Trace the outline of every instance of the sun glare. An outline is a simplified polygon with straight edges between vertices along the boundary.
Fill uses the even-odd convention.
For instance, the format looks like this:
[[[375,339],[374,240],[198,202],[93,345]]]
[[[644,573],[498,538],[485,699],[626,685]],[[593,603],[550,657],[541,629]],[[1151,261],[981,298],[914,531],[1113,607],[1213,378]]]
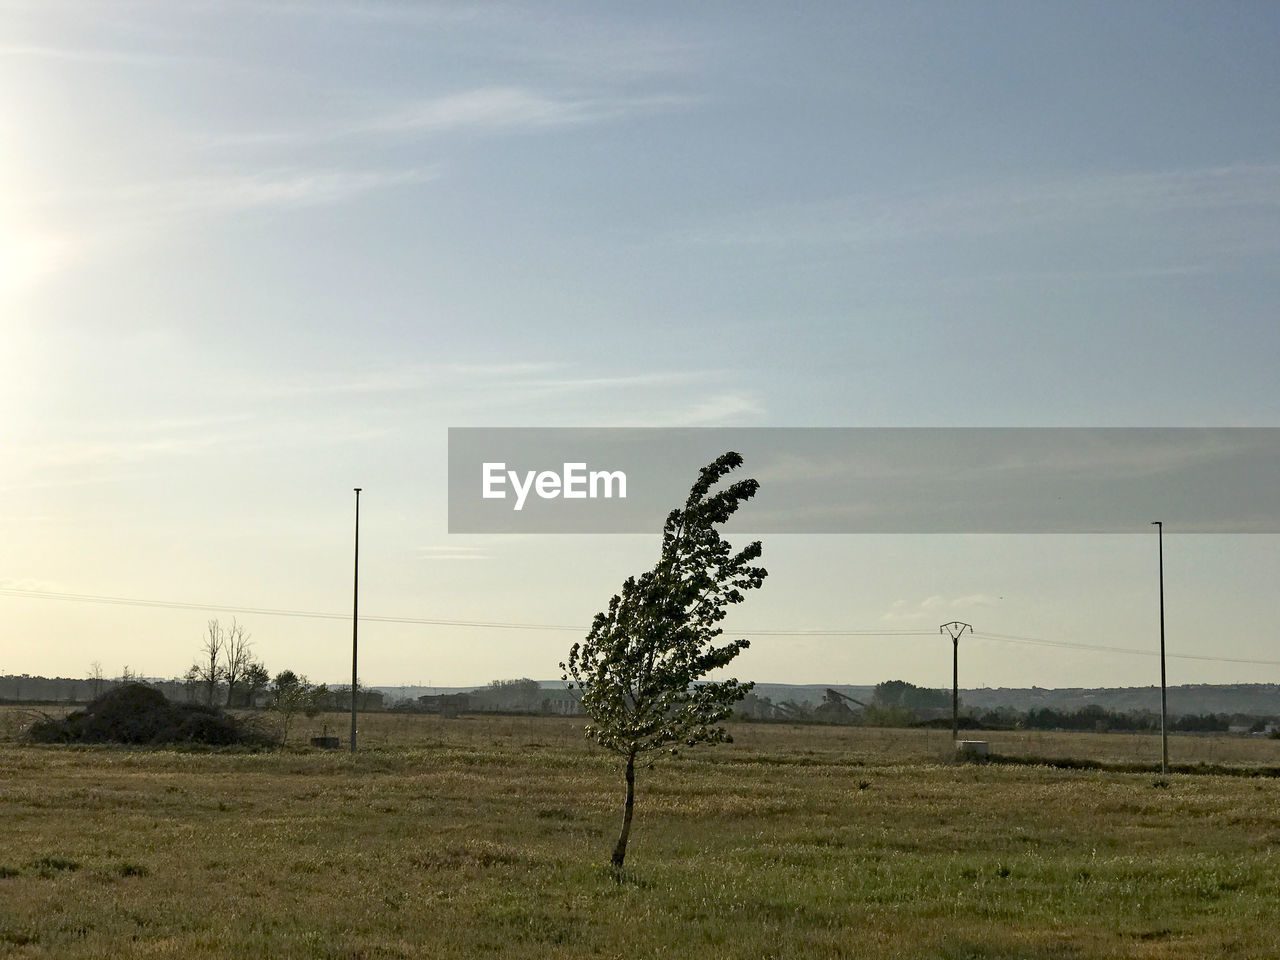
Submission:
[[[3,220],[0,224],[0,295],[9,295],[22,292],[47,280],[65,260],[70,248],[70,242],[55,233],[25,228]]]

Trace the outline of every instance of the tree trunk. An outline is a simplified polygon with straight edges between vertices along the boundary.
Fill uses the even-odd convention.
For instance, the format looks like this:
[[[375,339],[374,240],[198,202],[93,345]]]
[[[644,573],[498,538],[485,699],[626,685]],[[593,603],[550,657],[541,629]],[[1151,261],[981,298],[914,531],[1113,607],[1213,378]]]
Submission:
[[[622,827],[620,835],[612,855],[611,862],[614,869],[622,869],[625,858],[634,809],[635,757],[635,752],[628,755],[625,774],[626,786],[626,797]]]

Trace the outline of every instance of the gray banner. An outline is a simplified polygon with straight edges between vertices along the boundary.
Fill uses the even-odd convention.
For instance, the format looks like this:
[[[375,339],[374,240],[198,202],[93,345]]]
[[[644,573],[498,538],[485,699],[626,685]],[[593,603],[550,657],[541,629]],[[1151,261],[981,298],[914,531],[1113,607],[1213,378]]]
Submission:
[[[449,433],[449,532],[454,533],[657,533],[670,509],[682,505],[700,468],[728,450],[739,452],[746,462],[727,479],[754,477],[761,483],[758,496],[741,507],[729,528],[756,533],[1089,533],[1148,532],[1152,520],[1163,520],[1166,532],[1280,533],[1280,428],[450,428]]]

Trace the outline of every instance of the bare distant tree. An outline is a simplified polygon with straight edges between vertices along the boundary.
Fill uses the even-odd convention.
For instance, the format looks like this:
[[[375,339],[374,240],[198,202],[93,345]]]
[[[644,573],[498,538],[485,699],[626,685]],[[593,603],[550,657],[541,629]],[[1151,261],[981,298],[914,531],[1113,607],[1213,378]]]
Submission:
[[[93,685],[93,697],[96,699],[100,694],[104,676],[101,663],[95,660],[91,663],[91,667],[88,676]]]
[[[223,676],[223,669],[220,664],[225,643],[225,633],[217,619],[210,619],[207,624],[207,631],[200,650],[201,658],[193,666],[198,682],[206,686],[206,702],[212,707],[217,686]]]
[[[198,666],[192,665],[181,679],[185,690],[187,703],[193,702],[195,698],[195,692],[200,683],[200,670]]]
[[[232,704],[236,685],[245,679],[246,674],[252,662],[251,651],[252,642],[249,635],[243,626],[238,624],[233,617],[231,625],[226,631],[222,650],[223,662],[223,674],[228,686],[226,704],[229,708]]]

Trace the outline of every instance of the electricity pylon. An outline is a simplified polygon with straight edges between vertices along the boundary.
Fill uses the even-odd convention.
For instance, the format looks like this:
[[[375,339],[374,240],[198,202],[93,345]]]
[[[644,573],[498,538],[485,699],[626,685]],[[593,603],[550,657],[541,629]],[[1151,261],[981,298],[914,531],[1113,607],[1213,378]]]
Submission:
[[[948,634],[953,642],[953,675],[952,726],[953,742],[958,740],[958,642],[961,635],[967,630],[972,634],[972,628],[970,624],[954,621],[940,625],[940,631]]]

